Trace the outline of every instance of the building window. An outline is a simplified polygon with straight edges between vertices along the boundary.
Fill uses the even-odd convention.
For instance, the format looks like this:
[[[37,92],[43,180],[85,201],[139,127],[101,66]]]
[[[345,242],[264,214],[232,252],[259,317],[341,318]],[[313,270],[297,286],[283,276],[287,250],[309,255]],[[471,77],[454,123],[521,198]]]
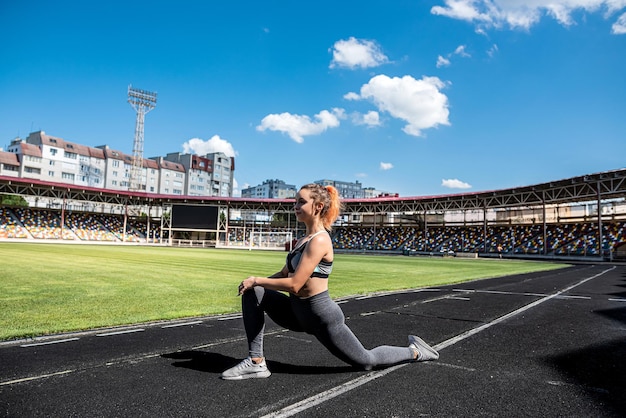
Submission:
[[[37,162],[41,162],[41,158],[39,157],[28,155],[24,155],[25,161]]]
[[[66,151],[64,153],[64,157],[66,158],[73,159],[77,159],[77,155],[78,154]]]
[[[42,171],[38,168],[30,167],[25,167],[24,170],[27,173],[36,174],[40,174],[41,172]]]
[[[63,172],[62,175],[62,179],[67,180],[71,180],[72,182],[75,178],[75,175],[73,173],[69,173]]]

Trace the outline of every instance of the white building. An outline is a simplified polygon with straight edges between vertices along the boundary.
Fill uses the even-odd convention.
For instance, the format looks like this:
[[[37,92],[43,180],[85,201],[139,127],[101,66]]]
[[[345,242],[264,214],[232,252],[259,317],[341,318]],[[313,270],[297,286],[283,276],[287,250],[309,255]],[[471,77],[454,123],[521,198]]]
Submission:
[[[262,184],[242,189],[241,194],[242,198],[269,198],[282,199],[295,198],[297,191],[295,185],[290,185],[281,180],[275,179],[277,180],[265,180]]]
[[[25,140],[18,138],[12,141],[5,152],[0,151],[0,175],[9,175],[15,177],[114,190],[129,190],[133,159],[131,155],[112,149],[107,145],[91,147],[67,141],[48,135],[43,130],[30,134]],[[232,196],[234,163],[234,159],[220,152],[201,157],[196,155],[172,153],[164,157],[143,159],[140,184],[141,190],[148,193],[199,196]]]
[[[20,173],[20,163],[17,154],[9,152],[0,151],[0,176],[19,177]]]

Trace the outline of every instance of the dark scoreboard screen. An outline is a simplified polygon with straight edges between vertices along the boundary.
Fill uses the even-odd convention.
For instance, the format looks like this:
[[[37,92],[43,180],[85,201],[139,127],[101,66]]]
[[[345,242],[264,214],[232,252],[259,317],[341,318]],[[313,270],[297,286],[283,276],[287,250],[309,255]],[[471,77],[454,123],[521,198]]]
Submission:
[[[188,229],[211,230],[217,230],[218,220],[218,208],[214,206],[196,205],[181,205],[177,204],[172,206],[171,225],[171,229]]]

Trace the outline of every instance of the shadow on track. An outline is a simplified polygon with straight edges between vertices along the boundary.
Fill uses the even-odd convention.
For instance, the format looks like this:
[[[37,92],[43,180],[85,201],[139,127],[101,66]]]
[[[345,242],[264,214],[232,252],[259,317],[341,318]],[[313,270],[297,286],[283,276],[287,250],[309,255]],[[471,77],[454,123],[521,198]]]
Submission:
[[[622,395],[626,392],[626,364],[624,360],[626,356],[626,337],[612,340],[599,345],[595,345],[579,350],[567,352],[547,359],[550,364],[564,376],[564,382],[576,384],[583,388],[588,396],[595,399],[618,416],[626,412],[626,397]],[[596,313],[602,315],[622,324],[623,328],[626,323],[626,307],[618,308],[594,311]]]
[[[161,357],[170,359],[179,360],[172,363],[172,366],[186,368],[198,371],[221,375],[223,371],[235,365],[242,360],[239,358],[235,358],[217,353],[198,351],[182,351],[164,354]],[[336,374],[359,371],[363,370],[350,366],[339,366],[335,367],[329,366],[296,365],[284,363],[277,361],[267,360],[268,367],[273,374],[306,375],[315,375]]]

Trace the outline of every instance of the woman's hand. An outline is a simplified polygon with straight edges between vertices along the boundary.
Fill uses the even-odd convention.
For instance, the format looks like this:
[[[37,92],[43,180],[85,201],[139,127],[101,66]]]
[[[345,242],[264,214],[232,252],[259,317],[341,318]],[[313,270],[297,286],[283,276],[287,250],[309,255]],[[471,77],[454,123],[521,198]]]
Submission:
[[[253,288],[256,284],[256,278],[252,276],[250,276],[245,280],[240,283],[238,290],[238,295],[241,295],[248,290]]]

